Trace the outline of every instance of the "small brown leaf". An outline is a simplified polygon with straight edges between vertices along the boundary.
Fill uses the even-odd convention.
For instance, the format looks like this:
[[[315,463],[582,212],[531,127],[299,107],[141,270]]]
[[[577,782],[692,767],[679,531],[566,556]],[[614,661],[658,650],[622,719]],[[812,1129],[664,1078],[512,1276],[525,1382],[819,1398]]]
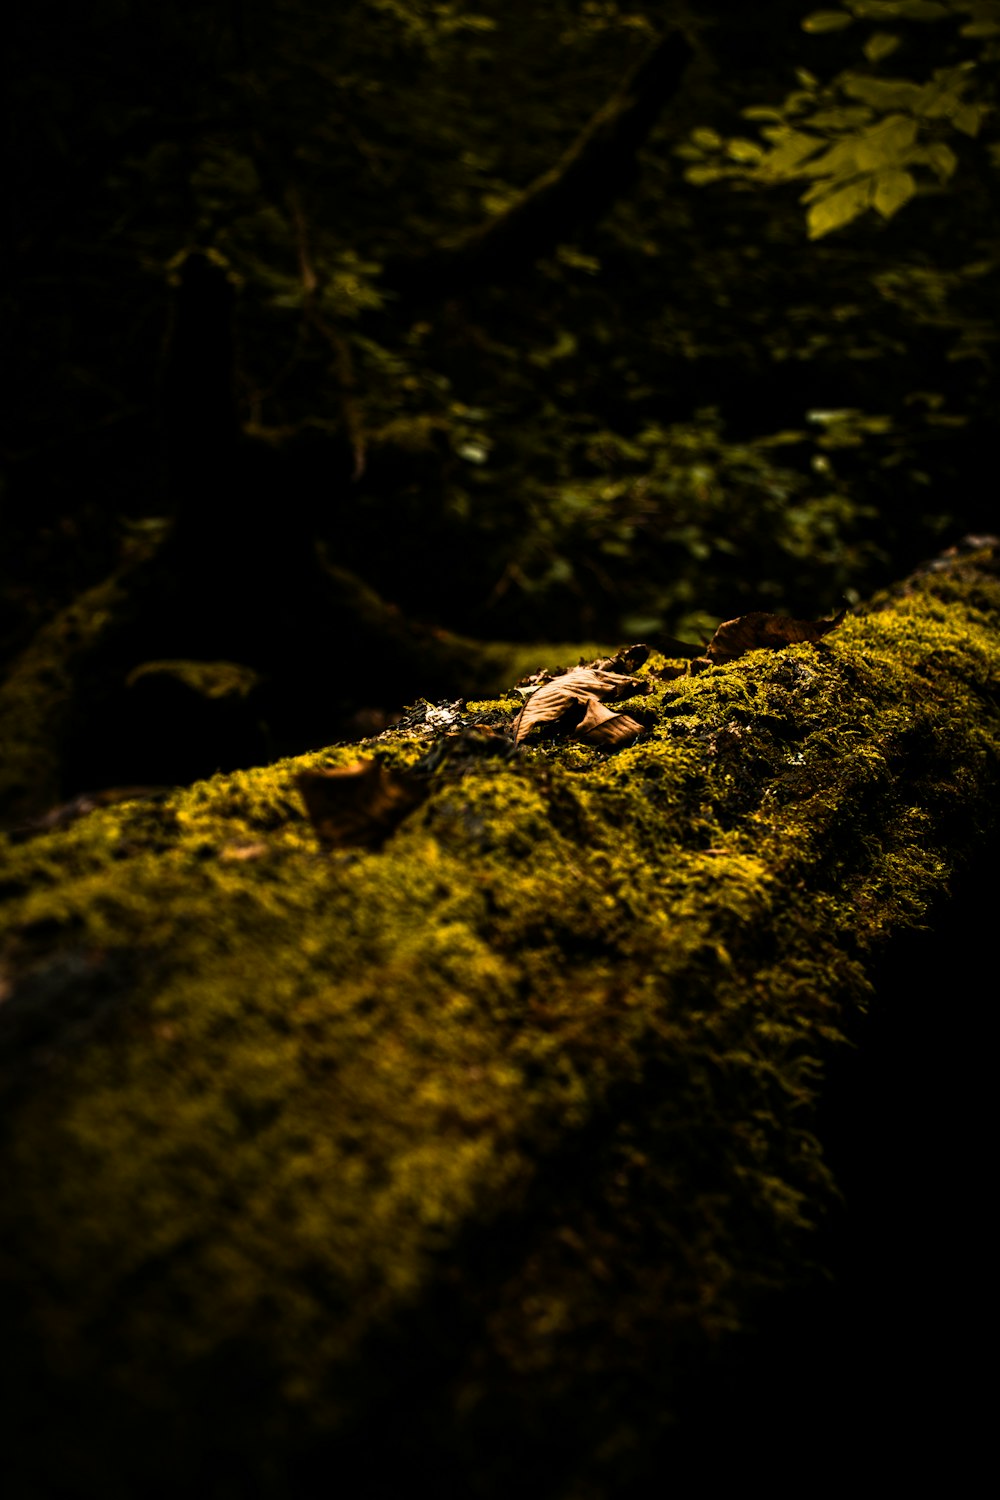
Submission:
[[[515,686],[516,691],[527,697],[538,687],[575,672],[594,670],[604,672],[632,674],[645,663],[650,653],[650,646],[640,643],[620,648],[613,656],[594,659],[586,663],[582,662],[575,668],[557,667],[552,669],[542,668],[520,679]],[[645,691],[640,687],[636,691]]]
[[[623,647],[612,657],[596,659],[586,665],[590,668],[598,671],[631,674],[638,670],[646,661],[650,654],[650,647],[642,643]]]
[[[630,676],[589,666],[573,668],[538,687],[527,700],[513,723],[515,743],[519,745],[534,727],[548,726],[552,733],[591,743],[618,744],[630,742],[643,732],[643,726],[627,716],[613,714],[602,706],[602,700],[616,700],[652,691],[652,683]],[[608,658],[620,663],[624,657]]]
[[[831,619],[815,621],[798,620],[764,612],[753,612],[720,624],[706,650],[705,655],[712,664],[728,663],[751,650],[762,648],[775,649],[792,644],[817,641],[844,620],[847,606]]]
[[[426,795],[427,787],[406,773],[390,769],[378,760],[362,759],[332,770],[306,770],[299,772],[296,781],[308,814],[320,839],[326,844],[377,847],[389,836],[403,819]]]
[[[268,853],[268,844],[261,842],[254,842],[250,843],[236,843],[224,845],[218,852],[219,860],[225,862],[236,862],[251,861],[260,858]]]
[[[586,712],[571,736],[577,740],[593,744],[625,746],[634,742],[644,731],[644,726],[625,714],[614,713],[597,700],[591,697],[586,706]]]

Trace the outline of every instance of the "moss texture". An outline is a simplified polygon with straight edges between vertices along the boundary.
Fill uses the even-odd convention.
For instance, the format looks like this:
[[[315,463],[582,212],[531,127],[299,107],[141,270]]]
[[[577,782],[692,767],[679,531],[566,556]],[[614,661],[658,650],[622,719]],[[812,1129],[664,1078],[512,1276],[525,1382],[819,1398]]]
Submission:
[[[4,1173],[0,1266],[14,1337],[27,1493],[45,1494],[71,1471],[73,1494],[167,1494],[196,1463],[207,1495],[306,1494],[309,1466],[364,1455],[373,1486],[430,1463],[441,1492],[509,1494],[511,1431],[543,1456],[518,1487],[547,1495],[601,1493],[601,1474],[626,1472],[646,1423],[669,1418],[670,1394],[699,1347],[741,1326],[765,1289],[789,1283],[808,1248],[808,1229],[833,1189],[812,1129],[823,1060],[867,996],[866,966],[887,938],[919,921],[963,854],[988,830],[1000,762],[1000,580],[983,552],[850,619],[822,645],[797,645],[663,683],[621,708],[656,718],[649,739],[616,754],[565,742],[522,751],[509,762],[444,757],[429,796],[378,851],[320,849],[293,785],[297,770],[356,760],[356,744],[198,783],[164,801],[123,803],[2,850],[6,964],[0,1022]],[[394,766],[414,764],[433,729],[411,724],[367,746]],[[484,723],[511,719],[521,702],[514,696],[468,707]],[[44,1413],[47,1438],[33,1442],[30,1422]]]

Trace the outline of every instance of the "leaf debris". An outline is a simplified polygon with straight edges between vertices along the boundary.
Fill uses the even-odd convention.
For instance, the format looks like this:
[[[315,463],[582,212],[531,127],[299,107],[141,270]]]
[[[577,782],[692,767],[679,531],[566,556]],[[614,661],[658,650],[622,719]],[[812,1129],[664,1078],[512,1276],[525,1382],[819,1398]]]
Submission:
[[[309,816],[320,839],[327,845],[350,845],[373,848],[380,846],[404,818],[427,795],[427,785],[413,775],[391,769],[377,759],[360,759],[345,766],[327,770],[304,770],[297,773],[296,782]]]
[[[727,663],[754,649],[778,649],[787,645],[809,642],[816,642],[842,622],[847,612],[846,604],[833,618],[814,621],[800,620],[764,612],[752,612],[720,624],[706,649],[705,656],[713,664]]]
[[[615,655],[554,674],[539,672],[517,684],[520,692],[527,686],[530,694],[512,726],[515,744],[520,745],[533,729],[591,744],[621,746],[632,743],[645,732],[645,726],[625,714],[616,714],[604,705],[607,700],[619,700],[652,691],[652,683],[632,675],[649,655],[649,647],[639,644],[625,648]]]

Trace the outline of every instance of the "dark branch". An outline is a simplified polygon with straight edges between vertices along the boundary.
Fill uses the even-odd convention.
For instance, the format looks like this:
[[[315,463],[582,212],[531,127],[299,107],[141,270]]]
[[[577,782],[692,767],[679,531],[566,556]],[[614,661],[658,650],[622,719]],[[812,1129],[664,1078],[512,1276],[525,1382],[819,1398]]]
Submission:
[[[693,48],[682,34],[674,31],[654,45],[586,125],[555,166],[536,178],[507,210],[419,258],[402,258],[385,266],[387,288],[404,297],[418,300],[508,279],[576,233],[601,219],[620,197],[635,175],[637,154],[667,104],[676,96]]]

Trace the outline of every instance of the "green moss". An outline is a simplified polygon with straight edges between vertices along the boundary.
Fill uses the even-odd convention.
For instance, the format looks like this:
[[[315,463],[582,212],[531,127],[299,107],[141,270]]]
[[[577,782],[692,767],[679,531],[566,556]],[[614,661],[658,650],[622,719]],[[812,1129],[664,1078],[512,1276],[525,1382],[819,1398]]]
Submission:
[[[237,1443],[260,1472],[282,1447],[347,1430],[394,1388],[392,1372],[435,1367],[434,1340],[460,1325],[433,1419],[460,1445],[486,1408],[590,1411],[581,1389],[740,1323],[761,1287],[788,1279],[830,1184],[810,1129],[823,1056],[866,995],[865,966],[887,937],[918,921],[986,817],[1000,762],[1000,583],[971,563],[845,624],[823,647],[801,645],[660,684],[633,706],[656,713],[651,737],[615,755],[569,743],[435,773],[431,794],[378,852],[320,850],[293,785],[300,767],[345,764],[360,753],[350,745],[199,783],[160,803],[123,803],[4,851],[8,1000],[0,1015],[0,1088],[8,1102],[2,1270],[41,1362],[100,1392],[101,1411],[170,1411],[170,1443],[137,1452],[135,1468],[191,1451],[230,1420],[217,1385],[232,1362],[257,1374]],[[370,748],[401,765],[418,760],[427,742],[389,736]],[[475,703],[475,712],[510,716],[515,700]]]

